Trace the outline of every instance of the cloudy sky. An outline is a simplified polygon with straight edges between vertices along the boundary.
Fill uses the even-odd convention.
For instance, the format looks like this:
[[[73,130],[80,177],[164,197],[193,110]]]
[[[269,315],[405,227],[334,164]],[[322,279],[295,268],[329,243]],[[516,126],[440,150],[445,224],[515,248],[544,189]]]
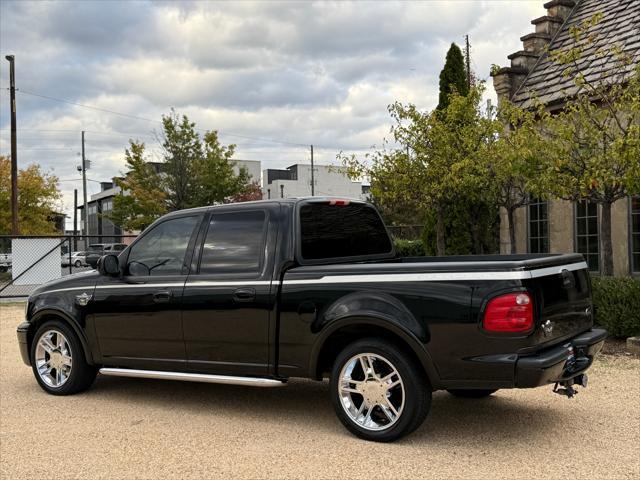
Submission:
[[[313,143],[317,163],[334,163],[338,151],[363,153],[388,136],[390,121],[386,106],[397,100],[431,110],[437,103],[439,74],[450,42],[463,43],[465,34],[470,34],[472,63],[478,77],[488,80],[488,98],[494,97],[488,72],[492,63],[507,65],[507,55],[521,48],[519,37],[534,30],[529,21],[544,14],[543,0],[384,2],[150,2],[116,1],[36,2],[0,0],[0,154],[9,154],[8,62],[3,57],[8,54],[16,55],[19,165],[37,162],[60,177],[65,212],[72,214],[74,188],[82,189],[77,169],[81,130],[86,130],[86,156],[92,160],[88,193],[100,191],[97,181],[107,180],[123,171],[123,151],[129,137],[147,142],[151,158],[160,154],[153,132],[158,131],[160,116],[172,108],[191,117],[201,129],[217,129],[224,143],[237,143],[237,159],[262,160],[262,168],[279,168],[310,161],[308,145]]]

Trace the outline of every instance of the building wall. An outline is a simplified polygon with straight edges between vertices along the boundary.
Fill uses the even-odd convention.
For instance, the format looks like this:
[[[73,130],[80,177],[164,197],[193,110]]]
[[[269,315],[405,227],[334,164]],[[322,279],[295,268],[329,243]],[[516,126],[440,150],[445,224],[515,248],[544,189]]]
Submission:
[[[364,199],[361,182],[352,182],[342,168],[323,165],[315,165],[314,170],[314,196],[341,196],[349,198]],[[311,165],[298,164],[293,167],[298,171],[293,180],[279,179],[267,184],[267,172],[262,173],[265,180],[263,187],[263,198],[283,198],[311,196]]]
[[[548,213],[549,219],[549,253],[570,253],[576,251],[575,238],[575,208],[573,202],[561,200],[550,200]],[[614,276],[625,276],[630,274],[629,239],[629,213],[630,203],[627,197],[614,203],[612,207],[612,237],[614,272]],[[516,253],[528,253],[528,223],[527,208],[523,207],[516,213]],[[509,239],[505,212],[501,212],[500,243],[501,253],[509,253]],[[601,212],[599,208],[598,217],[601,222]]]
[[[527,250],[526,210],[522,207],[521,209],[517,209],[514,215],[514,222],[516,226],[515,232],[516,240],[516,252],[520,253]],[[506,209],[502,208],[500,210],[500,254],[510,254],[510,242],[507,215]],[[523,230],[522,226],[526,227]]]
[[[616,201],[612,206],[612,241],[613,251],[614,273],[617,276],[628,275],[630,272],[630,261],[629,254],[630,250],[629,239],[629,202],[627,198]]]
[[[251,181],[260,184],[261,182],[261,161],[243,160],[235,160],[234,162],[233,169],[236,175],[238,174],[241,167],[244,167],[248,171]]]
[[[574,206],[572,202],[561,200],[553,200],[549,202],[549,231],[550,253],[562,253],[574,251]]]
[[[86,233],[89,235],[98,235],[103,236],[102,242],[119,242],[122,234],[121,228],[117,226],[107,217],[113,210],[113,201],[116,195],[120,194],[121,188],[117,187],[106,188],[102,191],[92,195],[88,205],[88,229]],[[97,239],[93,239],[93,243],[97,243]]]

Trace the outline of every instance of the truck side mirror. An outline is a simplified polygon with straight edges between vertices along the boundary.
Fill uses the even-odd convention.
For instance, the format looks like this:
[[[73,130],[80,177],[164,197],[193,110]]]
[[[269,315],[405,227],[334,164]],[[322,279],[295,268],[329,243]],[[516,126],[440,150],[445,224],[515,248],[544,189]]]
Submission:
[[[102,275],[109,276],[116,276],[120,273],[120,269],[118,257],[112,254],[108,254],[101,257],[98,261],[97,268],[98,272]]]

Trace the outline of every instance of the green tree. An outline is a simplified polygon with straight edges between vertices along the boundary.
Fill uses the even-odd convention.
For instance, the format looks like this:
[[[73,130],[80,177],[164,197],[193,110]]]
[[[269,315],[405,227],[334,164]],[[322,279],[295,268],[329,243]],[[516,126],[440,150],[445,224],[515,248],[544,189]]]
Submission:
[[[388,107],[395,123],[392,129],[395,141],[409,149],[375,152],[361,160],[353,156],[340,156],[352,178],[368,177],[371,183],[371,190],[375,203],[381,206],[383,214],[388,210],[407,212],[413,219],[410,223],[423,222],[430,231],[424,233],[429,244],[435,238],[435,252],[442,256],[445,252],[462,253],[492,251],[496,242],[486,239],[486,232],[495,232],[497,209],[492,203],[495,195],[486,167],[489,145],[495,140],[498,124],[495,120],[484,117],[480,107],[483,85],[473,88],[466,97],[455,91],[449,96],[449,104],[443,109],[424,113],[412,105],[404,105],[398,102]]]
[[[164,152],[163,183],[167,192],[168,205],[170,210],[180,210],[198,205],[195,195],[196,186],[195,177],[195,166],[203,157],[202,145],[199,135],[196,131],[195,123],[191,122],[186,115],[179,116],[173,109],[170,114],[162,116],[163,130],[163,140],[162,145]]]
[[[234,163],[232,159],[235,151],[235,145],[221,145],[216,131],[208,131],[201,137],[194,123],[185,115],[179,116],[173,109],[170,114],[162,117],[163,127],[163,138],[162,145],[164,152],[162,183],[166,192],[169,211],[227,202],[234,196],[244,191],[249,183],[249,173],[242,167],[236,175],[233,167]]]
[[[544,198],[548,196],[542,179],[543,154],[547,149],[546,140],[541,134],[540,122],[550,117],[542,106],[526,111],[506,101],[501,103],[495,126],[496,132],[500,132],[493,141],[488,143],[489,150],[485,158],[485,170],[488,177],[487,182],[492,186],[493,204],[505,209],[510,242],[510,253],[516,253],[516,237],[515,214],[516,210],[529,204],[536,198]]]
[[[572,201],[587,201],[599,204],[601,217],[600,231],[601,239],[601,271],[603,275],[613,275],[613,251],[611,237],[611,210],[613,203],[629,195],[640,193],[640,65],[618,45],[607,43],[605,47],[598,49],[597,25],[601,18],[599,13],[571,29],[572,47],[559,53],[551,53],[552,59],[564,67],[563,75],[573,80],[576,93],[566,99],[563,110],[559,114],[547,117],[543,123],[543,133],[550,154],[547,159],[543,177],[544,187],[552,196]],[[610,65],[602,75],[586,75],[582,68],[584,55],[593,55],[607,61]]]
[[[145,143],[130,140],[129,148],[125,149],[125,156],[127,172],[122,178],[116,180],[116,185],[122,189],[122,193],[115,197],[113,210],[109,217],[114,224],[121,226],[124,230],[133,231],[142,231],[160,216],[167,212],[167,195],[162,186],[161,179],[154,169],[146,161],[144,157],[145,151]]]
[[[18,171],[18,217],[20,233],[24,235],[43,235],[57,233],[55,223],[52,219],[52,213],[60,210],[59,203],[61,196],[58,186],[58,179],[55,175],[42,171],[39,165],[33,164]],[[10,159],[5,156],[0,156],[0,234],[11,234],[11,207],[10,202],[11,186],[10,182],[11,164]]]
[[[480,212],[485,210],[493,196],[492,186],[488,181],[485,168],[488,145],[494,140],[496,132],[496,122],[484,116],[480,108],[484,86],[473,87],[466,97],[454,91],[449,97],[449,104],[443,109],[426,114],[419,112],[412,106],[395,105],[391,110],[397,121],[393,131],[397,142],[411,145],[410,151],[414,152],[415,178],[420,184],[425,211],[432,211],[435,218],[436,251],[438,255],[445,255],[448,219],[455,207],[463,204],[470,216],[460,224],[448,229],[455,235],[468,235],[476,253],[483,250],[481,239],[484,231],[491,229],[492,219],[488,224],[480,221],[487,219]],[[493,211],[489,218],[496,218]]]
[[[193,162],[192,169],[194,178],[193,183],[193,196],[190,203],[194,205],[208,205],[227,202],[235,195],[245,190],[249,183],[249,176],[245,167],[240,168],[238,174],[233,171],[234,163],[232,159],[236,145],[222,146],[219,141],[216,131],[205,132],[202,143],[202,155]]]
[[[469,93],[469,87],[465,65],[465,61],[461,49],[453,42],[447,53],[444,68],[441,70],[439,78],[439,97],[438,110],[443,110],[449,105],[449,97],[454,91],[460,95],[465,96]]]

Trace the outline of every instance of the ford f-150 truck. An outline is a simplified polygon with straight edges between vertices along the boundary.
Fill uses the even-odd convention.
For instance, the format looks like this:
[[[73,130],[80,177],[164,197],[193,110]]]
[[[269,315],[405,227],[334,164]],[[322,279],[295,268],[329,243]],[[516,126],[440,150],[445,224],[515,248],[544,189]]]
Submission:
[[[157,220],[120,254],[101,257],[97,270],[68,276],[39,287],[28,299],[25,322],[18,326],[18,338],[24,362],[31,366],[39,386],[53,395],[68,395],[90,387],[98,373],[109,375],[247,385],[261,387],[284,386],[291,377],[330,378],[330,394],[337,417],[353,433],[368,440],[389,441],[414,431],[429,413],[432,391],[444,389],[457,396],[480,398],[501,389],[555,385],[554,391],[572,397],[576,385],[586,386],[586,371],[603,345],[606,331],[594,328],[589,272],[582,255],[507,255],[398,258],[386,228],[374,207],[361,201],[311,197],[230,204],[173,212]]]

